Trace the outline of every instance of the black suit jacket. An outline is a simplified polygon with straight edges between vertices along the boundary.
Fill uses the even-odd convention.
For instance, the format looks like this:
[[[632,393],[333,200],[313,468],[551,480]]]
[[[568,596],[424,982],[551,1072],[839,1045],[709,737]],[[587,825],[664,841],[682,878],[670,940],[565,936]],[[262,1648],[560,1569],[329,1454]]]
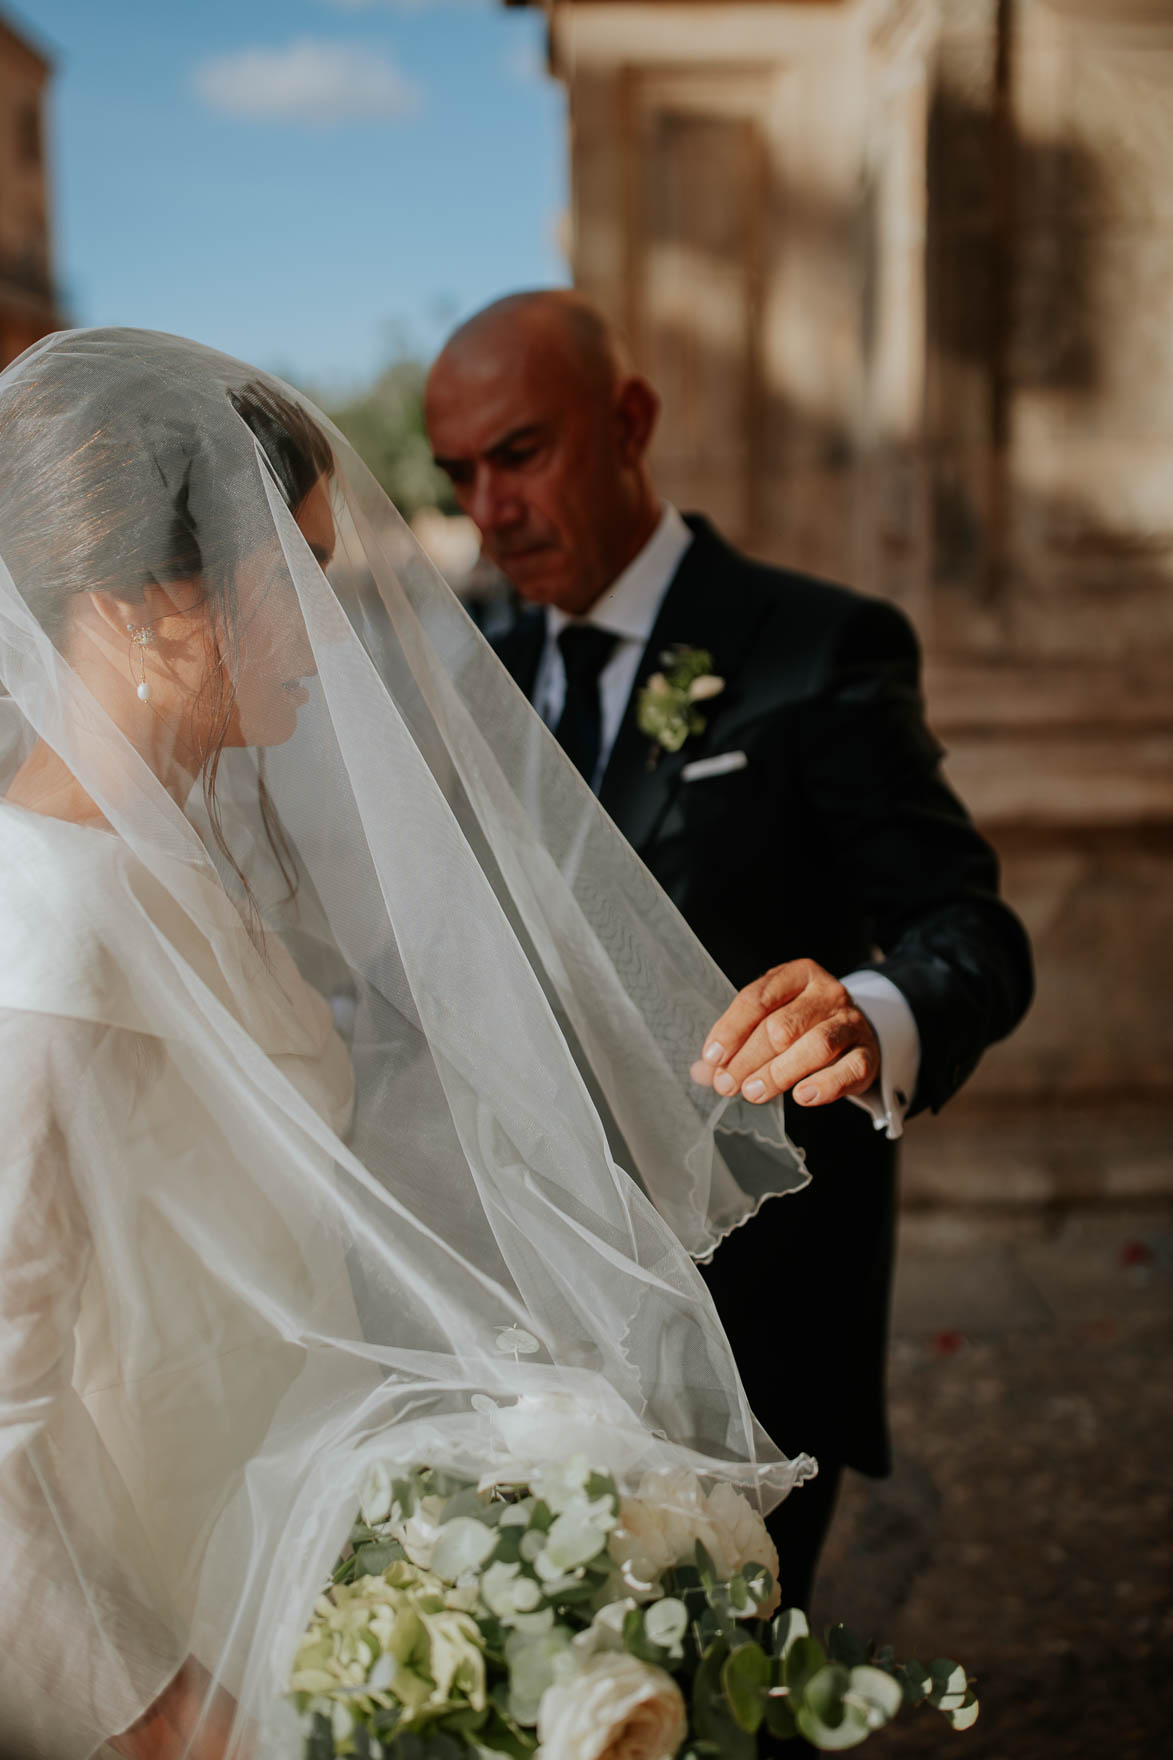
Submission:
[[[939,1108],[972,1071],[985,1047],[1014,1028],[1033,991],[1030,952],[1022,926],[998,896],[997,859],[939,773],[941,749],[924,723],[916,637],[898,609],[852,591],[751,561],[728,546],[704,520],[689,516],[694,537],[663,602],[602,782],[601,801],[732,982],[739,987],[781,961],[808,956],[839,975],[874,965],[897,984],[910,1004],[921,1038],[920,1074],[911,1109]],[[888,1468],[883,1392],[895,1203],[895,1148],[847,1101],[810,1112],[787,1102],[787,1129],[806,1150],[814,1181],[803,1193],[772,1203],[722,1245],[706,1273],[759,1418],[787,1453],[805,1449],[877,1474]],[[705,704],[706,730],[649,769],[649,743],[635,720],[637,692],[671,644],[707,649],[726,689]],[[497,647],[525,693],[532,694],[544,638],[544,614],[527,610]],[[683,780],[687,764],[725,752],[745,752],[745,767],[703,779]]]

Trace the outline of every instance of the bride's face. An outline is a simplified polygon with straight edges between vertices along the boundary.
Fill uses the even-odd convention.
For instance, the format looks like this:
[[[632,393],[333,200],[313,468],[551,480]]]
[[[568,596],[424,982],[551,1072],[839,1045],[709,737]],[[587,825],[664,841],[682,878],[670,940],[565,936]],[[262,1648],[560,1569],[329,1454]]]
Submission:
[[[302,680],[315,674],[316,667],[296,593],[282,554],[267,554],[241,569],[236,582],[235,655],[225,655],[222,663],[230,670],[235,695],[223,743],[230,746],[272,746],[286,742],[295,730],[298,707],[309,699]],[[332,557],[336,536],[327,481],[320,478],[295,514],[296,520],[316,560],[324,568]]]

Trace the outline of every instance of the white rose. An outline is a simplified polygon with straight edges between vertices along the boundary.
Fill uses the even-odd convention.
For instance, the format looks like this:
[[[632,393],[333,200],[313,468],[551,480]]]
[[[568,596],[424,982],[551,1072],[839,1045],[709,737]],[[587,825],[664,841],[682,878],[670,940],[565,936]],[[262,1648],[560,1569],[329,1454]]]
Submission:
[[[565,1681],[555,1681],[542,1696],[537,1726],[540,1744],[535,1760],[672,1760],[687,1736],[687,1717],[683,1698],[675,1681],[665,1672],[624,1653],[596,1655]]]
[[[622,1499],[619,1526],[611,1535],[608,1551],[621,1571],[626,1588],[642,1599],[655,1593],[661,1576],[675,1565],[693,1563],[697,1541],[705,1547],[721,1580],[729,1580],[743,1565],[753,1562],[767,1567],[776,1583],[770,1598],[758,1611],[769,1614],[777,1605],[778,1556],[761,1517],[741,1494],[723,1480],[707,1495],[696,1476],[683,1468],[646,1473],[635,1496]]]
[[[777,1582],[779,1571],[778,1554],[760,1513],[728,1481],[719,1481],[705,1499],[716,1538],[716,1547],[711,1553],[720,1578],[728,1579],[745,1565],[755,1563],[766,1567],[775,1581],[769,1601],[757,1610],[767,1617],[778,1608],[780,1597]]]

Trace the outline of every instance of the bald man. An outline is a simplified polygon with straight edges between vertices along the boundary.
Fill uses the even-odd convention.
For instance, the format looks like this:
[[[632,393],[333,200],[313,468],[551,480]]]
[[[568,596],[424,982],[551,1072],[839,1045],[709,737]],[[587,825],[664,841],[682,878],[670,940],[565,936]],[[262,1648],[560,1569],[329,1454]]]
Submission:
[[[815,1453],[821,1473],[771,1517],[787,1602],[804,1607],[844,1464],[877,1476],[889,1471],[883,1378],[895,1208],[896,1145],[906,1114],[940,1107],[1027,1008],[1033,986],[1029,947],[1019,922],[998,897],[997,860],[939,774],[940,749],[923,720],[916,637],[892,605],[741,556],[700,515],[682,515],[658,496],[646,461],[659,401],[600,315],[576,293],[544,291],[511,296],[481,311],[451,336],[428,377],[426,419],[435,457],[526,608],[497,648],[502,659],[739,993],[699,1050],[697,1078],[761,1105],[783,1093],[789,1132],[807,1151],[814,1182],[795,1202],[769,1207],[725,1242],[705,1272],[757,1414],[783,1449]],[[640,726],[639,695],[675,649],[701,653],[722,687],[699,704],[695,730],[676,751],[661,749]]]

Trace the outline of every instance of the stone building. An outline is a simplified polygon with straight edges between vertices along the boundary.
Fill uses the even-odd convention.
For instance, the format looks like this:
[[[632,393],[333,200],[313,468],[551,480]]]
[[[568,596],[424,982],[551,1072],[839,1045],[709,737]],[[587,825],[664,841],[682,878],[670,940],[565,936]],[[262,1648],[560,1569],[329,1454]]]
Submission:
[[[925,644],[930,718],[949,751],[948,770],[1003,857],[1006,889],[1035,936],[1041,994],[1029,1019],[937,1121],[917,1121],[905,1157],[908,1198],[1000,1206],[1173,1194],[1173,172],[1173,3],[1157,0],[547,0],[551,72],[567,86],[571,148],[570,225],[575,282],[621,323],[665,398],[657,474],[679,504],[704,509],[749,550],[889,596],[912,614]]]
[[[8,363],[39,337],[62,326],[55,293],[51,261],[48,182],[45,151],[44,100],[51,67],[45,55],[0,14],[0,367]]]

